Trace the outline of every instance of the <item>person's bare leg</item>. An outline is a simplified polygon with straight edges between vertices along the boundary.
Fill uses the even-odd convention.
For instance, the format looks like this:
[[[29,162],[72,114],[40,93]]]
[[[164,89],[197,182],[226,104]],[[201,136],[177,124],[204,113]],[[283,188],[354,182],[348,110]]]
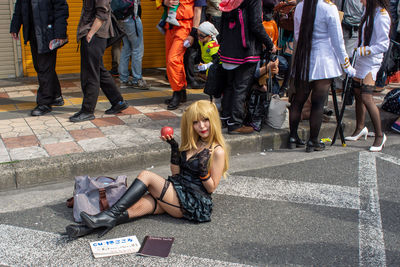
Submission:
[[[159,206],[166,212],[170,215],[174,217],[180,218],[183,216],[180,206],[179,200],[175,190],[171,182],[162,198],[164,202],[158,201]],[[137,179],[140,179],[148,188],[148,190],[153,197],[157,199],[161,196],[166,180],[162,177],[152,172],[148,171],[143,171],[139,174]],[[169,203],[169,205],[163,202]]]

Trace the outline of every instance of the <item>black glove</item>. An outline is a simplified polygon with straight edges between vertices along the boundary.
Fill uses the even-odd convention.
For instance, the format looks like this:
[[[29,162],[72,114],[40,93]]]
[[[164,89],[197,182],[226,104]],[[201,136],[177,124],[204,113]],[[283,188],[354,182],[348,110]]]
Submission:
[[[209,175],[208,174],[208,162],[210,158],[210,150],[208,149],[204,149],[198,154],[199,162],[198,166],[199,168],[200,179],[207,179]]]
[[[173,137],[172,139],[168,140],[166,140],[169,145],[170,143],[171,149],[171,158],[170,163],[172,164],[179,165],[180,163],[180,156],[179,145],[175,140]]]

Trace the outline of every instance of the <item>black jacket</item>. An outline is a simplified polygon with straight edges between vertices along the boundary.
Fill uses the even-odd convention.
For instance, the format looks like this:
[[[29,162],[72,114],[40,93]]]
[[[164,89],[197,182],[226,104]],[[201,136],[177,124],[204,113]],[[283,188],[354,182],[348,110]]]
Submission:
[[[66,0],[16,0],[14,11],[10,27],[10,33],[19,33],[22,24],[23,26],[23,35],[25,44],[29,41],[29,30],[33,29],[36,37],[39,55],[50,51],[49,46],[49,42],[54,39],[63,39],[67,38],[67,19],[69,16],[69,10]],[[30,21],[29,16],[30,7],[32,10],[33,17]],[[34,25],[30,25],[32,21]]]
[[[263,49],[262,45],[264,44],[268,52],[272,49],[273,45],[262,24],[262,6],[260,0],[244,0],[242,4],[238,8],[228,12],[222,12],[219,54],[222,62],[234,64],[243,64],[249,62],[258,62]]]

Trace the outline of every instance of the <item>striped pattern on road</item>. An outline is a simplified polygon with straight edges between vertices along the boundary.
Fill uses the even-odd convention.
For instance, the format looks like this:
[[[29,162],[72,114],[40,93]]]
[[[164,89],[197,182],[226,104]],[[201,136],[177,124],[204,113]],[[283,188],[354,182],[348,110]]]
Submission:
[[[183,255],[172,253],[166,258],[136,256],[135,254],[128,254],[110,258],[102,258],[94,259],[91,252],[88,240],[82,239],[75,240],[72,242],[57,234],[13,226],[5,225],[0,225],[0,231],[2,237],[0,243],[0,265],[19,266],[117,266],[164,266],[185,267],[196,266],[213,267],[217,266],[226,267],[243,267],[250,266],[241,264],[205,258],[200,258],[195,256]]]

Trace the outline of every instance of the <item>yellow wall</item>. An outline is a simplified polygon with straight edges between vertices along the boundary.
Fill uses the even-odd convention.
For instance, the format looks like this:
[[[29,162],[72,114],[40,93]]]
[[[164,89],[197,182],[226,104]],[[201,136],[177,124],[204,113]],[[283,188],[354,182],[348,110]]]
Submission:
[[[144,31],[144,47],[143,68],[164,67],[165,65],[165,50],[164,37],[155,27],[160,19],[162,14],[163,9],[156,10],[154,1],[148,0],[142,0],[142,19]],[[81,12],[82,0],[67,0],[69,7],[69,15],[67,32],[69,40],[69,43],[62,48],[58,50],[56,70],[58,74],[63,74],[80,73],[80,50],[77,51],[78,45],[76,41],[76,32]],[[24,76],[36,76],[32,60],[29,43],[26,45],[22,44],[23,66]],[[106,49],[103,60],[106,68],[111,69],[111,48]]]

